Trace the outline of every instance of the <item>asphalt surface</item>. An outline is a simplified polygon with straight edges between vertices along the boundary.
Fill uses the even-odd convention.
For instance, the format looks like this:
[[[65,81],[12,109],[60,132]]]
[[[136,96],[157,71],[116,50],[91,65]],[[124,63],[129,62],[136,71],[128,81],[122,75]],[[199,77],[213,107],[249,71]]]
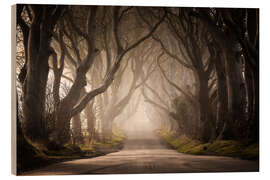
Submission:
[[[168,148],[160,142],[160,141],[153,133],[139,132],[129,133],[123,149],[121,151],[94,158],[73,160],[54,164],[46,167],[25,173],[24,175],[57,175],[80,174],[116,174],[139,173],[184,173],[207,172],[237,172],[258,171],[259,167],[258,162],[238,159],[234,158],[217,156],[203,156],[183,154]]]

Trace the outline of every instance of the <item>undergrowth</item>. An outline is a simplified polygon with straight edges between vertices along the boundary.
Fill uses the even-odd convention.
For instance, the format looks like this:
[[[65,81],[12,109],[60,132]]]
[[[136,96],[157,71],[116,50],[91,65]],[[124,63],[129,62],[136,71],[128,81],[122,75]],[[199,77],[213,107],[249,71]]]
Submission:
[[[210,143],[203,143],[197,140],[195,140],[191,139],[184,135],[177,136],[174,132],[169,131],[164,131],[160,130],[162,131],[158,131],[159,136],[164,140],[165,140],[168,145],[175,149],[179,152],[184,153],[196,155],[209,155],[226,156],[242,158],[242,159],[257,160],[259,159],[259,144],[257,143],[249,145],[247,145],[241,142],[233,140],[216,140]]]
[[[63,146],[55,143],[54,142],[50,142],[45,145],[40,143],[35,143],[25,137],[21,135],[17,137],[17,174],[19,175],[26,171],[35,169],[49,165],[53,163],[69,160],[81,158],[89,158],[103,155],[120,150],[123,146],[123,142],[125,138],[124,132],[118,129],[117,131],[114,131],[112,137],[109,139],[98,142],[96,141],[89,145],[90,144],[67,144]]]

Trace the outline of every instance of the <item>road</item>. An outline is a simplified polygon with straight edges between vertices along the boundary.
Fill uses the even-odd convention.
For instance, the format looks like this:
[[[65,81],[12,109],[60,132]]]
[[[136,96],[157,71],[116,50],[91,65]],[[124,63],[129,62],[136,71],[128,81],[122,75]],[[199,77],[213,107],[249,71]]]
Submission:
[[[54,164],[46,167],[25,173],[24,175],[52,175],[85,174],[110,174],[114,173],[118,174],[135,173],[174,173],[203,172],[235,172],[239,171],[243,172],[248,171],[258,171],[258,162],[236,159],[236,158],[213,156],[203,156],[183,154],[171,149],[168,149],[165,145],[161,144],[158,138],[152,133],[141,132],[135,134],[129,134],[123,149],[121,151],[94,158],[73,160]]]

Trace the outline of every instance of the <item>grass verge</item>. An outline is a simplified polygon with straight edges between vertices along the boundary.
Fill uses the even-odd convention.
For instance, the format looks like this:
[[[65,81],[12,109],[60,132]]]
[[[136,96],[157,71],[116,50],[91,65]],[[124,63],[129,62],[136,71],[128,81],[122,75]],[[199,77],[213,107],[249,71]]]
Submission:
[[[160,131],[158,131],[158,135],[172,148],[177,150],[178,152],[196,155],[209,155],[224,156],[237,157],[243,159],[254,160],[258,160],[259,158],[259,144],[257,143],[249,145],[245,145],[245,144],[238,141],[230,140],[218,140],[214,141],[211,143],[203,143],[197,140],[193,140],[183,135],[179,136],[172,132]]]
[[[109,153],[118,151],[123,148],[123,143],[125,136],[122,131],[118,130],[118,131],[114,132],[112,138],[108,140],[100,142],[95,142],[90,145],[71,145],[59,146],[53,143],[49,144],[45,146],[41,144],[34,143],[22,136],[18,136],[17,141],[17,174],[21,176],[24,172],[40,168],[54,163],[83,158],[91,158],[104,155]]]

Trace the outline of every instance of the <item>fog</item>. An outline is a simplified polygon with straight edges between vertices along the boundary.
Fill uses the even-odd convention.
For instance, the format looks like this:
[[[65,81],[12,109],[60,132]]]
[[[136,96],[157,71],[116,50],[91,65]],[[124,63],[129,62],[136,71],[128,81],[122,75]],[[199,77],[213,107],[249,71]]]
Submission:
[[[141,134],[143,134],[148,133],[146,134],[152,133],[155,129],[159,128],[158,125],[152,122],[147,115],[147,107],[143,100],[140,103],[136,112],[133,116],[125,121],[124,120],[124,124],[122,127],[124,131],[127,135],[137,136],[141,136]]]
[[[59,11],[68,12],[59,17],[59,21],[52,21],[48,20],[50,29],[40,23],[41,31],[32,36],[32,26],[24,26],[42,22],[31,19],[27,8],[22,4],[19,8],[21,15],[17,31],[17,78],[19,120],[22,124],[22,129],[31,140],[41,142],[45,139],[63,145],[69,143],[83,145],[98,141],[105,142],[123,131],[128,135],[141,136],[159,129],[165,132],[183,134],[191,138],[208,142],[224,135],[226,139],[235,139],[242,138],[257,141],[258,135],[258,75],[258,59],[256,49],[258,48],[257,35],[251,38],[253,42],[248,42],[248,38],[242,41],[243,35],[236,33],[233,24],[247,21],[234,15],[246,13],[253,17],[257,16],[257,11],[248,12],[240,9],[232,9],[225,13],[220,9],[132,7],[90,7],[86,6],[54,7]],[[245,32],[249,27],[251,32],[258,32],[258,21],[249,21],[248,27],[239,27],[239,32]],[[43,60],[39,54],[44,54],[43,50],[48,53]],[[238,18],[235,22],[226,22],[233,20],[234,16]],[[46,42],[40,47],[39,41]],[[242,128],[248,130],[242,133]],[[47,10],[42,8],[38,12]],[[245,47],[253,44],[254,47]],[[48,36],[44,35],[49,32]]]

